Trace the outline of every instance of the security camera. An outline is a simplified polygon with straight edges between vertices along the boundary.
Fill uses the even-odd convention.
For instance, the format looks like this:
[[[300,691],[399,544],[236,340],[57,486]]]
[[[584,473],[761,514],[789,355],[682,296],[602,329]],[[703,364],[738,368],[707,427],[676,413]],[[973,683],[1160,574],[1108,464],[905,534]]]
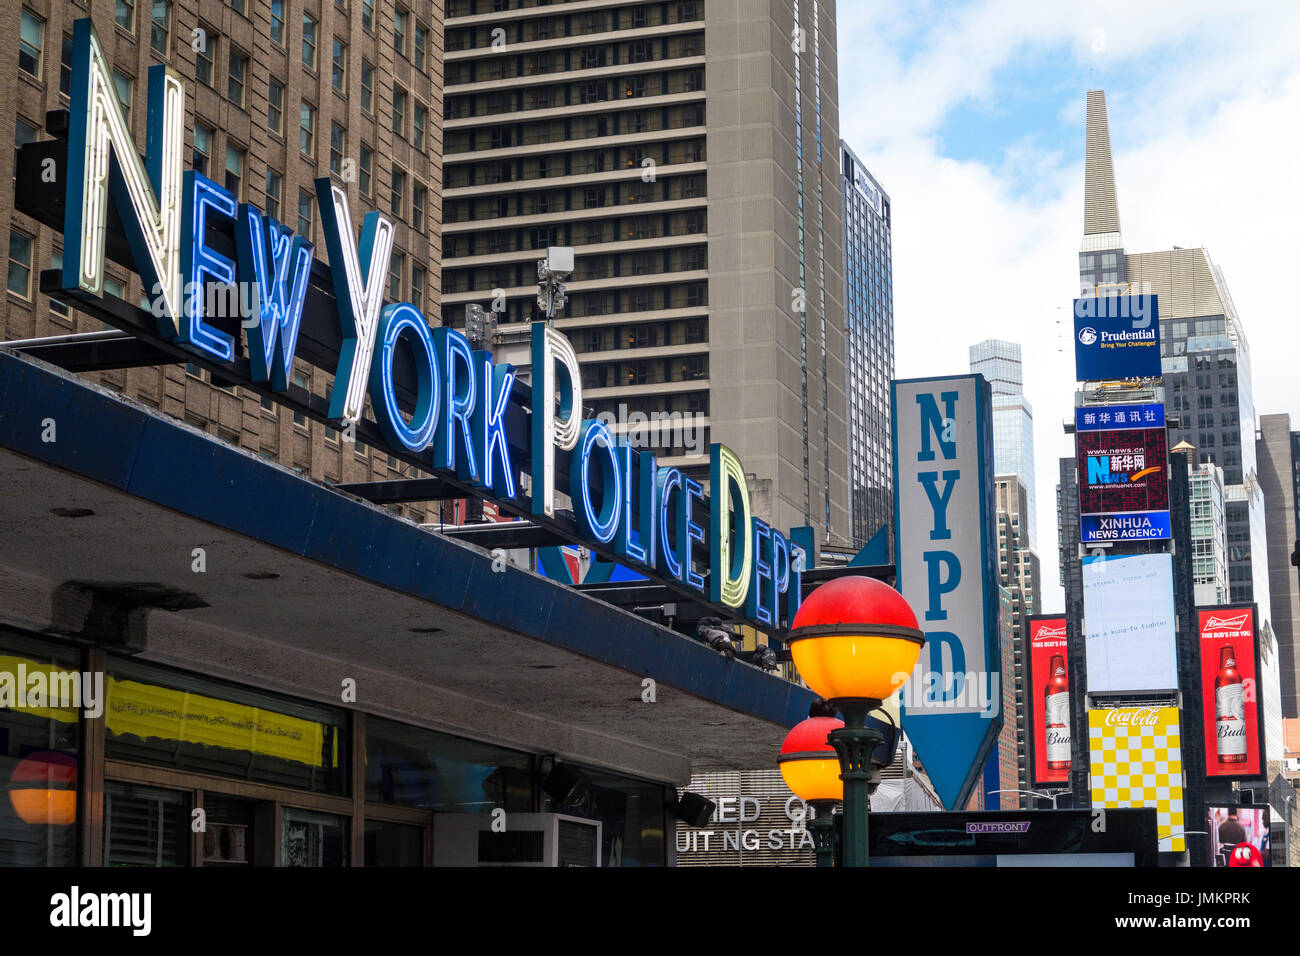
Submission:
[[[545,267],[548,274],[562,280],[568,277],[574,270],[574,249],[570,247],[548,247],[545,262]]]

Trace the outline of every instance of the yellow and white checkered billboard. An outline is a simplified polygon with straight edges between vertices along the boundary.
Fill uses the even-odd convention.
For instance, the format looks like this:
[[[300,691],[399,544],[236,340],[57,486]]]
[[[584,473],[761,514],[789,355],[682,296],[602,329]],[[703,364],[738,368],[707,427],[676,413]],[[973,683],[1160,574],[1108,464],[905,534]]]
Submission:
[[[1154,807],[1157,811],[1159,850],[1180,852],[1185,849],[1183,834],[1185,825],[1183,794],[1184,783],[1178,708],[1159,706],[1090,710],[1088,714],[1091,800],[1093,808],[1131,808]]]

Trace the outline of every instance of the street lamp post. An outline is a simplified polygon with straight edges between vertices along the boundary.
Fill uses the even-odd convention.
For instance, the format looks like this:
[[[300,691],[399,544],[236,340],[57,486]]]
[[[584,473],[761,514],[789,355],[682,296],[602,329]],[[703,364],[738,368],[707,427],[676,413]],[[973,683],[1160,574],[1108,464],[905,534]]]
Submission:
[[[835,752],[828,742],[828,734],[842,727],[844,722],[834,717],[810,717],[794,727],[784,740],[778,762],[783,778],[790,789],[814,811],[811,819],[805,816],[805,823],[813,839],[817,867],[833,867],[834,851],[833,808],[843,799],[844,785],[839,776],[839,767]]]
[[[843,862],[846,867],[868,866],[868,825],[871,754],[883,741],[883,734],[867,725],[867,714],[888,698],[911,676],[925,638],[909,605],[896,590],[873,578],[845,575],[816,588],[803,603],[791,626],[789,637],[792,658],[806,684],[844,716],[844,726],[830,731],[826,738],[838,757],[843,785]]]

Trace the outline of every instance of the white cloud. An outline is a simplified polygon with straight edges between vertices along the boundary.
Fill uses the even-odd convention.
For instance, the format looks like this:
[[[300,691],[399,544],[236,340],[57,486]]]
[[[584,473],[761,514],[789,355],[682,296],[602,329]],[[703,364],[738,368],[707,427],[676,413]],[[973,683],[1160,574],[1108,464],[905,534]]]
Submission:
[[[1026,363],[1026,393],[1035,408],[1039,553],[1043,563],[1045,611],[1064,605],[1057,577],[1055,494],[1059,459],[1073,448],[1060,429],[1074,404],[1069,305],[1077,290],[1076,258],[1082,229],[1084,87],[1071,108],[1078,133],[1066,144],[1038,136],[1008,144],[998,164],[948,159],[940,149],[943,119],[966,101],[994,103],[1019,55],[1070,48],[1078,62],[1063,62],[1063,72],[1099,65],[1094,82],[1107,90],[1120,216],[1128,252],[1204,244],[1225,276],[1251,343],[1256,413],[1289,412],[1300,429],[1300,391],[1293,386],[1297,320],[1290,239],[1300,210],[1300,122],[1300,5],[1230,7],[1217,3],[1101,3],[1082,11],[1065,5],[995,1],[957,8],[839,4],[841,133],[892,195],[897,372],[900,377],[966,372],[969,344],[991,336],[1022,342]],[[1092,51],[1096,30],[1103,30],[1105,52]]]

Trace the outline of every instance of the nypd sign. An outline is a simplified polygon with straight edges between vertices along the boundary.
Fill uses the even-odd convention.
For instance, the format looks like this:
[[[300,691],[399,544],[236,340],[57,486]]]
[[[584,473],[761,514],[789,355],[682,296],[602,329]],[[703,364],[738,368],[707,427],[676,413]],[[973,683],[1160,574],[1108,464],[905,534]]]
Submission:
[[[917,614],[928,641],[904,694],[901,720],[947,809],[963,806],[977,782],[1002,723],[997,588],[997,538],[995,529],[990,386],[981,375],[895,381],[892,387],[892,412],[898,588]]]

